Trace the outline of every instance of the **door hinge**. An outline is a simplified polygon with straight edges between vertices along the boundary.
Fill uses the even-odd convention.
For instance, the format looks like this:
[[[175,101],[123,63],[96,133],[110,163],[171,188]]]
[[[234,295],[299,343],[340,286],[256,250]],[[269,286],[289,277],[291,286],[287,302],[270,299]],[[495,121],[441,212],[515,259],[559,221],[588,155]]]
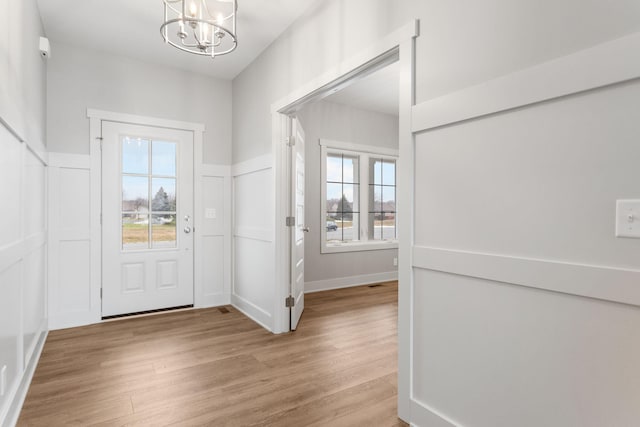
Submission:
[[[100,297],[101,301],[103,297],[103,290],[104,289],[100,288]]]
[[[290,136],[286,138],[286,140],[287,146],[291,147],[295,146],[295,138],[294,136]]]
[[[103,218],[102,217],[102,213],[100,213],[100,225],[102,225]]]
[[[292,227],[296,225],[295,222],[295,217],[291,216],[287,216],[289,217],[286,217],[286,226],[288,227]]]
[[[285,299],[285,306],[288,308],[294,307],[295,305],[295,300],[293,296],[290,296]]]

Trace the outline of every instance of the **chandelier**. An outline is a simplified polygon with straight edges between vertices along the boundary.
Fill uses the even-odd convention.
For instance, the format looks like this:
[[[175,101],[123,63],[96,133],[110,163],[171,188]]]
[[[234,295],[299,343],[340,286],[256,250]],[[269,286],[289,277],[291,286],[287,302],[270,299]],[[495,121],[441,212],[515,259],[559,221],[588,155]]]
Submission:
[[[195,54],[214,57],[232,52],[237,47],[236,24],[237,0],[163,0],[164,6],[164,22],[159,29],[165,42],[181,50]]]

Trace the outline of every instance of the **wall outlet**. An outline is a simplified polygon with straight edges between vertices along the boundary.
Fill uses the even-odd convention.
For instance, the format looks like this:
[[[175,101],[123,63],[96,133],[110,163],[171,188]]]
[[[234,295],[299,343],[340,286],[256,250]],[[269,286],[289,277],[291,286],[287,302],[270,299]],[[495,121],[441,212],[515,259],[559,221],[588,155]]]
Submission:
[[[396,266],[397,268],[398,262],[398,258],[396,257],[394,257],[393,262],[393,266]]]
[[[4,395],[6,391],[6,387],[7,367],[5,364],[0,370],[0,396]]]

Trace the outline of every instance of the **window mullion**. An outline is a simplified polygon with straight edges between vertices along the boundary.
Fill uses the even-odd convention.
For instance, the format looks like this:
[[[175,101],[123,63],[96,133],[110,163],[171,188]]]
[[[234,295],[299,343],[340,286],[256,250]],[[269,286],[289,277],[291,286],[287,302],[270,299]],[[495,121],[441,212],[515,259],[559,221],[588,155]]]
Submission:
[[[369,236],[368,232],[369,214],[370,208],[368,204],[369,198],[369,155],[363,153],[360,157],[360,169],[359,173],[360,177],[360,204],[359,208],[361,234],[360,239],[362,241],[369,241]]]

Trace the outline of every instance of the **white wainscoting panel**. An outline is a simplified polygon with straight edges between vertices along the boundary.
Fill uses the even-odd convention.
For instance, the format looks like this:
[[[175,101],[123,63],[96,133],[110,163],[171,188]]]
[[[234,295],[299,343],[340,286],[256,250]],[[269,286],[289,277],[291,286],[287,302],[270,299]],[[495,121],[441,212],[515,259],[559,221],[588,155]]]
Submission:
[[[11,132],[1,123],[4,117],[0,117],[0,182],[0,197],[3,202],[3,212],[0,224],[0,369],[6,368],[6,379],[4,393],[0,397],[0,425],[15,425],[46,335],[46,278],[47,218],[45,208],[47,194],[46,167],[46,153],[34,149],[31,143],[15,132]]]
[[[409,321],[401,319],[399,327],[410,331],[411,422],[415,426],[516,425],[524,427],[547,425],[634,425],[640,417],[640,298],[640,239],[615,238],[615,200],[640,197],[638,160],[640,156],[640,65],[638,53],[640,33],[635,34],[415,106],[413,112],[414,145],[400,152],[418,164],[413,177],[414,223],[410,241],[400,248],[411,260]]]
[[[73,155],[51,152],[49,173],[50,181],[50,240],[49,263],[49,329],[58,329],[94,323],[100,319],[100,306],[95,304],[91,291],[92,266],[91,223],[91,190],[90,159],[89,155]]]
[[[274,208],[275,198],[272,156],[262,156],[234,166],[233,173],[234,216],[233,239],[234,268],[231,301],[234,306],[267,329],[274,330],[273,319],[275,283]]]
[[[196,301],[202,301],[196,307],[206,307],[224,305],[231,303],[231,166],[203,165],[202,172],[202,214],[201,269],[201,299],[196,294]]]

